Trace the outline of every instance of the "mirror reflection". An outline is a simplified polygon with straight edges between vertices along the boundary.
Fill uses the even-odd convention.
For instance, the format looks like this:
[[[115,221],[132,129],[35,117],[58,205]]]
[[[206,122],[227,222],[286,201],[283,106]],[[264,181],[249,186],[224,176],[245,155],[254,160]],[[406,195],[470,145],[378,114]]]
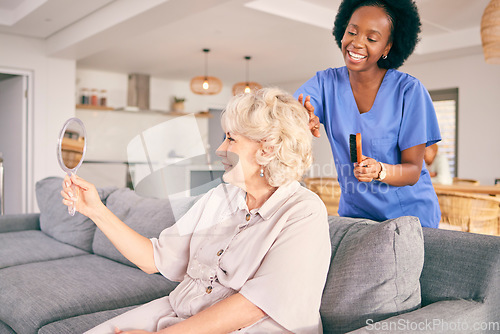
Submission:
[[[86,145],[86,135],[84,126],[80,119],[72,118],[66,122],[61,132],[58,149],[59,161],[62,168],[64,170],[69,174],[76,173],[76,169],[81,165],[85,151]]]
[[[63,136],[61,146],[61,154],[64,165],[69,169],[72,169],[76,167],[82,159],[84,149],[85,139],[79,132],[72,129],[66,129]]]

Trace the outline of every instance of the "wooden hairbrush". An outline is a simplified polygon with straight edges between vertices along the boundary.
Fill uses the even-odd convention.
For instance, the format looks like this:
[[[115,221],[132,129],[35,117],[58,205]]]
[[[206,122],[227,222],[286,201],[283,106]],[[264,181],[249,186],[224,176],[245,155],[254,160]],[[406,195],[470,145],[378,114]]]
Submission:
[[[351,162],[353,163],[358,162],[356,163],[361,164],[362,154],[361,135],[362,134],[359,133],[355,134],[350,134],[349,142],[350,148],[350,152]]]

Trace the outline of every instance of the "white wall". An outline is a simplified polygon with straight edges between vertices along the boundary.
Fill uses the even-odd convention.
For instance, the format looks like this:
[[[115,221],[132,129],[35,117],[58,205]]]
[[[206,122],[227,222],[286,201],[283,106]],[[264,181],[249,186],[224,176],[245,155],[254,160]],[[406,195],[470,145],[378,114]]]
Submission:
[[[429,90],[452,88],[458,87],[459,91],[458,130],[458,177],[478,179],[480,183],[486,185],[493,184],[495,178],[500,178],[500,105],[499,101],[500,95],[500,65],[490,65],[485,63],[482,54],[421,64],[407,65],[400,69],[418,78],[425,86]]]
[[[32,204],[28,211],[35,211],[37,207],[34,198],[34,192],[35,182],[45,177],[62,174],[56,160],[56,144],[60,128],[66,119],[74,115],[75,61],[50,58],[45,56],[45,46],[43,40],[10,35],[0,34],[0,44],[2,48],[0,55],[0,68],[8,68],[31,72],[33,79],[33,87],[29,87],[30,92],[32,123],[32,152],[30,157],[32,164],[30,174],[33,180],[28,180],[28,195]]]

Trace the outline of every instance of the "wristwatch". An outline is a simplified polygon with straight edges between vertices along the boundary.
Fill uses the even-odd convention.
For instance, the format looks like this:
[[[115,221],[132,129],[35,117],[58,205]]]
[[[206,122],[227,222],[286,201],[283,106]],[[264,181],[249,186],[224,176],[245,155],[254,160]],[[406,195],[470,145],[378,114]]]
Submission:
[[[386,178],[387,172],[386,174],[386,169],[385,165],[381,162],[379,160],[380,167],[381,165],[381,170],[377,178],[374,179],[378,181],[382,181]]]

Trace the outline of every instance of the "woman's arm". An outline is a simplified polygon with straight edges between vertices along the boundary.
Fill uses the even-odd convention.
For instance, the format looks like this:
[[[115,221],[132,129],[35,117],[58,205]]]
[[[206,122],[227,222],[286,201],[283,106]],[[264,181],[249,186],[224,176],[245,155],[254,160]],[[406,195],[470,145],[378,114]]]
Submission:
[[[163,334],[188,334],[192,333],[201,334],[228,333],[251,325],[266,315],[263,311],[239,293],[237,293],[217,303],[197,314],[183,321],[165,329],[159,332]]]
[[[66,176],[63,182],[63,189],[61,193],[63,197],[63,203],[68,206],[75,204],[77,211],[90,218],[120,252],[129,260],[147,273],[154,273],[158,272],[154,262],[154,256],[152,243],[149,239],[137,233],[124,223],[103,204],[94,185],[73,174],[71,177]]]
[[[401,164],[392,165],[384,163],[386,170],[386,176],[382,182],[389,184],[389,185],[401,187],[401,186],[414,185],[419,179],[422,168],[425,144],[421,144],[409,148],[401,152]],[[374,159],[364,156],[360,166],[355,163],[354,176],[361,182],[370,182],[378,178],[382,169],[382,167],[380,163]]]

